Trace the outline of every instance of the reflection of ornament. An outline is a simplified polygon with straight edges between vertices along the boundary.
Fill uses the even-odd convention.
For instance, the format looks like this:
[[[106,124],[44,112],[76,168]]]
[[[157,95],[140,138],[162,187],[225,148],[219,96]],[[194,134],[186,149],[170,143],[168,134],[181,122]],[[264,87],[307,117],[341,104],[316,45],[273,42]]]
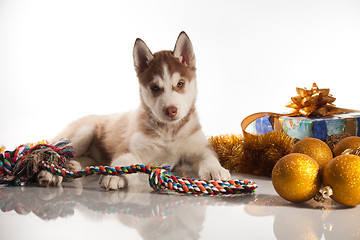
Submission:
[[[355,155],[350,154],[348,155],[343,155],[333,158],[324,169],[323,174],[323,184],[325,187],[328,186],[332,189],[332,193],[331,198],[337,202],[349,206],[355,206],[360,204],[360,157]]]
[[[334,152],[334,156],[338,156],[342,154],[345,150],[350,149],[354,149],[360,146],[360,137],[354,136],[350,136],[352,137],[348,137],[342,140],[335,145],[333,152]]]
[[[280,196],[289,201],[294,202],[303,202],[309,200],[314,197],[319,190],[321,186],[321,179],[319,173],[319,164],[315,160],[308,156],[304,154],[298,153],[291,153],[281,158],[276,164],[273,169],[272,174],[272,179],[273,185],[276,191]]]
[[[346,211],[346,213],[339,214],[339,211],[324,211],[328,214],[323,223],[324,229],[324,236],[320,239],[332,240],[345,239],[343,240],[352,239],[360,239],[360,223],[359,218],[360,212],[360,208],[356,207],[351,209],[350,211]]]
[[[274,219],[273,228],[274,234],[277,240],[303,240],[305,239],[310,240],[314,240],[321,239],[323,232],[323,224],[320,211],[305,211],[307,210],[298,211],[298,209],[278,208]]]
[[[293,153],[302,153],[307,155],[311,157],[315,160],[316,160],[320,167],[320,169],[323,169],[326,165],[333,157],[332,151],[330,149],[328,145],[324,142],[318,139],[314,138],[307,138],[302,140],[301,140],[294,145],[291,151]]]

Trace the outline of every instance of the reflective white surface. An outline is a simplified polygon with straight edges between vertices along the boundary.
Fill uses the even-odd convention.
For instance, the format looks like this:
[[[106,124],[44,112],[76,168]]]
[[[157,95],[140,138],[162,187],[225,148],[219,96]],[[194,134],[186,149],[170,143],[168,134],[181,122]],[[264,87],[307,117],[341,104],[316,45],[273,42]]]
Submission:
[[[352,109],[360,109],[358,100],[360,72],[360,2],[351,0],[336,1],[320,0],[285,0],[177,1],[102,1],[92,0],[48,1],[0,0],[0,73],[1,93],[0,144],[12,149],[21,144],[52,138],[71,121],[90,114],[105,114],[132,110],[139,104],[138,84],[133,67],[132,50],[135,39],[140,36],[155,51],[172,48],[180,31],[185,30],[192,40],[197,59],[199,94],[197,105],[204,132],[208,135],[239,133],[241,120],[249,114],[262,111],[287,112],[284,106],[295,93],[295,87],[310,87],[314,81],[322,88],[329,88],[337,99],[336,106]],[[233,198],[218,198],[152,194],[146,183],[142,189],[117,192],[107,192],[100,190],[95,179],[81,187],[65,182],[62,188],[46,188],[35,186],[0,189],[0,239],[189,239],[360,239],[359,207],[345,208],[329,200],[322,204],[312,201],[302,204],[290,204],[275,194],[270,179],[245,176],[258,183],[259,188],[256,195]]]
[[[141,186],[133,186],[125,191],[105,191],[99,188],[96,177],[89,177],[79,182],[65,182],[62,187],[41,187],[34,185],[23,187],[0,188],[0,204],[1,208],[0,221],[0,229],[2,233],[6,233],[6,239],[25,239],[31,235],[30,239],[97,239],[101,238],[112,239],[240,239],[360,239],[359,207],[349,208],[340,205],[329,199],[322,203],[318,203],[313,200],[302,204],[295,204],[287,202],[277,195],[272,186],[270,179],[251,176],[240,176],[235,177],[254,180],[260,186],[256,194],[233,197],[184,196],[171,193],[155,192],[145,184]]]

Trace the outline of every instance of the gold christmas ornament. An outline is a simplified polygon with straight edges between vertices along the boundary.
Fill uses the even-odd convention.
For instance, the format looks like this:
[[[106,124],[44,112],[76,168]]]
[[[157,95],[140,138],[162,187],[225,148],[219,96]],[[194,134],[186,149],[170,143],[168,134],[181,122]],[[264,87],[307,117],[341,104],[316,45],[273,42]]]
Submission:
[[[335,201],[348,206],[355,206],[360,204],[360,157],[352,154],[342,155],[336,157],[329,162],[324,169],[323,174],[323,186],[331,188],[332,192],[331,198]]]
[[[338,142],[335,146],[333,152],[334,152],[334,156],[338,156],[342,154],[345,150],[349,149],[353,149],[352,150],[357,148],[360,147],[360,137],[354,136],[350,136],[352,137],[348,137]]]
[[[307,138],[302,140],[301,140],[294,145],[291,151],[291,153],[301,153],[309,156],[315,160],[316,160],[320,167],[321,171],[326,165],[333,157],[333,154],[331,150],[328,145],[324,142],[318,139],[314,138]]]
[[[287,200],[295,203],[302,202],[309,200],[314,197],[319,190],[321,186],[321,178],[319,172],[319,164],[312,158],[304,154],[298,153],[291,153],[281,158],[275,165],[272,172],[272,182],[275,189],[278,194],[282,197]]]

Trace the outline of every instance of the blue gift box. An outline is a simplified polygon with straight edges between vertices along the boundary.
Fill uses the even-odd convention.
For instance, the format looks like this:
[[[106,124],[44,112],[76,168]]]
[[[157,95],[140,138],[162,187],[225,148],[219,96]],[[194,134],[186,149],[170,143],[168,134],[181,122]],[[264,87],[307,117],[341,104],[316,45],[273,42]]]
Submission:
[[[278,130],[282,131],[294,138],[300,139],[309,138],[316,138],[322,140],[326,140],[330,136],[345,133],[355,136],[360,136],[360,113],[349,113],[345,114],[340,114],[329,117],[306,117],[298,116],[294,117],[276,116],[267,116],[257,119],[248,126],[247,131],[251,133],[261,135],[275,130],[276,126],[280,126]]]

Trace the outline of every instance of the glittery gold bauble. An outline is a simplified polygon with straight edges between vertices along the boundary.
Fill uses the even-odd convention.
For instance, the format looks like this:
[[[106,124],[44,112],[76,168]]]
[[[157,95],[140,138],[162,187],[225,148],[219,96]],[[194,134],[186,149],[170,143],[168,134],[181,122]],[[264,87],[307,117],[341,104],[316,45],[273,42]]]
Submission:
[[[289,201],[294,202],[304,202],[314,197],[319,190],[321,186],[321,180],[319,172],[319,164],[312,158],[304,154],[298,153],[291,153],[281,158],[275,165],[272,172],[272,179],[273,185],[276,191],[280,196]]]
[[[321,170],[322,170],[326,165],[333,157],[332,151],[326,143],[318,139],[314,138],[307,138],[302,140],[301,140],[294,145],[291,151],[291,153],[302,153],[307,155],[311,157],[315,160],[316,160],[319,165]]]
[[[333,152],[334,152],[334,156],[338,156],[342,154],[345,150],[350,149],[354,149],[360,146],[360,137],[354,136],[350,136],[352,137],[348,137],[342,140],[335,145]]]
[[[335,201],[348,206],[355,206],[360,204],[360,157],[352,154],[342,155],[338,156],[331,160],[328,164],[324,169],[323,174],[323,185],[331,187],[333,194],[331,197]]]

